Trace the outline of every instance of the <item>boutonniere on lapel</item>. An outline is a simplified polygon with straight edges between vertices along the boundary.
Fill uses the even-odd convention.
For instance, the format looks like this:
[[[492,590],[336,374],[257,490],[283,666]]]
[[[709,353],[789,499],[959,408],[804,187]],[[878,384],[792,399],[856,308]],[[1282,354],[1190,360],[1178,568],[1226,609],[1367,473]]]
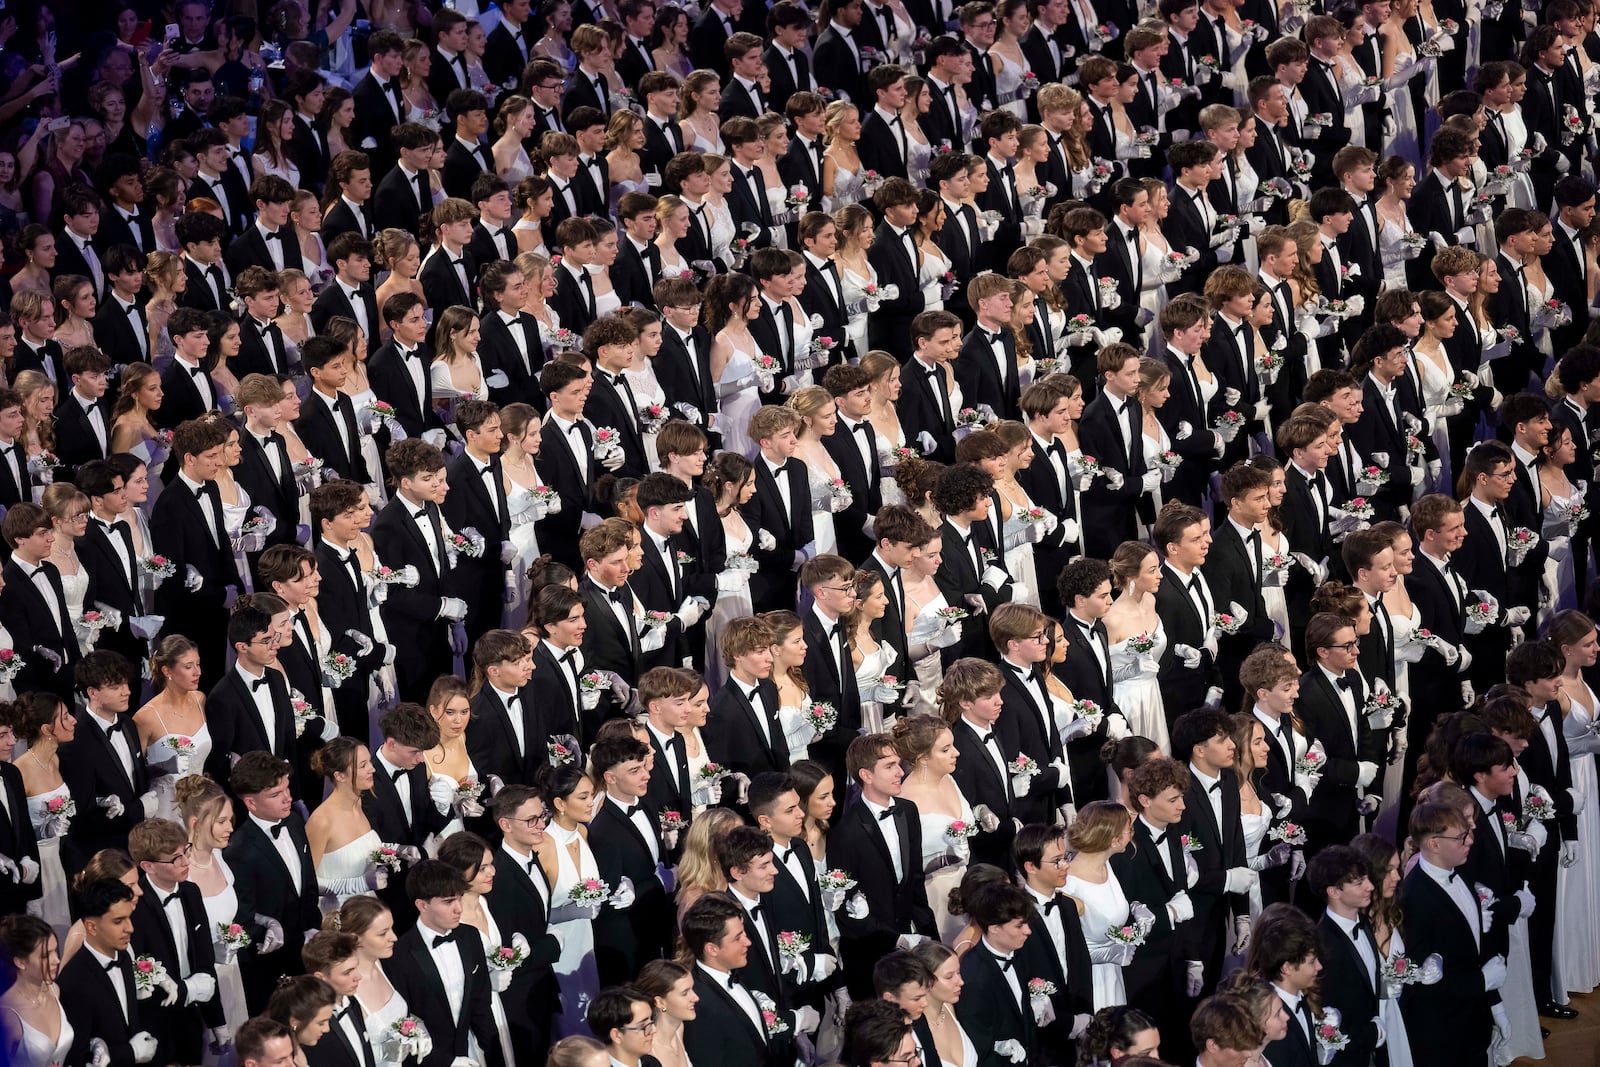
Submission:
[[[1413,984],[1434,985],[1442,979],[1442,959],[1438,953],[1431,954],[1419,965],[1403,953],[1399,953],[1384,961],[1379,974],[1383,984],[1383,999],[1389,1000],[1396,999],[1404,986]]]
[[[1203,850],[1203,845],[1192,835],[1188,834],[1184,834],[1179,837],[1185,854],[1192,854]]]
[[[992,550],[987,548],[979,548],[980,563],[986,568],[995,565],[996,556]]]

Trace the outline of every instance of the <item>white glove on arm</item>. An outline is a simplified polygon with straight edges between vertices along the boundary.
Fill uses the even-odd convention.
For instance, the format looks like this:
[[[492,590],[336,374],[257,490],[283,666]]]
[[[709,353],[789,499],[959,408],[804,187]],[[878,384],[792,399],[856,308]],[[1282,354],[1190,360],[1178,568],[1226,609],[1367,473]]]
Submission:
[[[1181,890],[1166,902],[1173,925],[1192,919],[1194,915],[1193,905],[1188,896],[1186,890]]]
[[[430,798],[438,812],[445,815],[449,814],[451,803],[455,795],[457,784],[455,780],[448,775],[438,774],[428,779],[428,790]]]

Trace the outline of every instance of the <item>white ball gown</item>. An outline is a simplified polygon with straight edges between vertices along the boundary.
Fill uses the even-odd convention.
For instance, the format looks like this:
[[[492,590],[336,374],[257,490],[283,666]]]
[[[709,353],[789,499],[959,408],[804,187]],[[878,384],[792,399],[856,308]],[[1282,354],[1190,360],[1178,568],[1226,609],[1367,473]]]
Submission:
[[[1115,873],[1107,866],[1105,883],[1097,884],[1069,874],[1063,889],[1065,893],[1083,902],[1084,908],[1080,920],[1093,968],[1094,1009],[1126,1004],[1126,995],[1122,967],[1112,961],[1122,946],[1109,937],[1109,931],[1127,924],[1130,920],[1129,902]]]
[[[372,887],[367,883],[367,876],[373,865],[370,854],[385,843],[376,830],[370,830],[338,848],[325,853],[316,867],[316,874],[325,910],[333,910],[353,896],[370,892]],[[333,908],[328,907],[330,896],[333,902]]]
[[[1554,990],[1585,994],[1600,986],[1600,856],[1594,848],[1580,848],[1578,863],[1558,870],[1556,930],[1552,971]],[[1596,752],[1600,750],[1600,737],[1591,731],[1599,701],[1586,684],[1579,694],[1567,689],[1573,703],[1562,727],[1568,744],[1573,788],[1586,801],[1578,817],[1579,841],[1600,842],[1600,801],[1597,797]]]
[[[58,1000],[57,1005],[57,1035],[53,1042],[49,1035],[33,1028],[16,1011],[11,1013],[21,1032],[21,1040],[7,1050],[7,1062],[13,1067],[55,1067],[66,1063],[75,1037],[75,1032]]]
[[[49,792],[27,798],[28,813],[38,841],[42,896],[26,905],[28,913],[44,920],[55,929],[58,939],[63,940],[73,921],[69,911],[67,885],[60,854],[60,844],[65,831],[52,826],[50,834],[46,834],[45,824],[49,816],[46,807],[56,799],[72,800],[68,786],[64,783]]]
[[[212,859],[226,882],[222,891],[212,896],[203,896],[203,901],[213,942],[219,998],[224,1011],[226,1023],[235,1032],[249,1017],[239,964],[228,959],[227,948],[219,941],[222,924],[232,925],[236,920],[238,911],[238,895],[234,887],[235,877],[219,850],[213,850]],[[207,1052],[208,1063],[212,1062],[211,1054]]]
[[[1113,696],[1134,734],[1150,739],[1165,753],[1170,747],[1165,711],[1157,678],[1160,656],[1164,653],[1168,638],[1160,622],[1150,634],[1155,643],[1147,652],[1141,654],[1132,650],[1132,636],[1109,646],[1113,679]]]
[[[158,798],[157,817],[182,823],[175,796],[175,785],[180,778],[200,771],[212,749],[212,741],[208,725],[203,722],[200,729],[191,735],[179,735],[168,729],[157,712],[158,720],[164,735],[151,743],[145,754],[145,762],[151,771],[161,773],[152,775],[152,787]],[[194,746],[188,754],[179,754],[174,746],[178,736],[188,737]]]
[[[922,851],[921,860],[924,871],[928,901],[933,911],[939,940],[946,944],[951,944],[966,926],[968,921],[965,915],[951,915],[948,906],[950,891],[958,886],[968,867],[966,854],[957,852],[945,835],[957,818],[945,814],[925,812],[919,815],[922,834]],[[975,820],[971,807],[962,795],[960,820],[972,826]]]

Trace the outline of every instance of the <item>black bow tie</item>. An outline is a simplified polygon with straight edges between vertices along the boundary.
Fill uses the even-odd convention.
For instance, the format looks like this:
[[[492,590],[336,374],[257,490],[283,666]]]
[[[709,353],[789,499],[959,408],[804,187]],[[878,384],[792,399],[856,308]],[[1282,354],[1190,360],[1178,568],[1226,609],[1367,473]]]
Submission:
[[[884,821],[890,819],[893,815],[896,807],[892,804],[877,815],[878,821]]]
[[[252,680],[250,684],[252,693],[264,686],[268,684],[268,678],[264,674],[262,677]]]
[[[631,607],[630,599],[624,591],[623,586],[611,591],[607,595],[612,602],[625,607]]]
[[[621,810],[625,818],[631,819],[640,809],[640,804],[634,803],[633,805],[621,806]]]
[[[986,746],[994,739],[994,735],[992,731],[981,734],[979,737],[980,743]]]
[[[1161,845],[1165,840],[1167,836],[1167,832],[1165,830],[1153,836],[1153,841],[1154,845]]]
[[[180,892],[176,890],[170,894],[160,897],[159,907],[164,910],[173,900],[180,898]]]
[[[431,940],[431,947],[436,948],[445,943],[452,943],[456,941],[456,934],[453,930],[452,932],[434,936]]]
[[[779,848],[775,849],[775,856],[776,862],[780,865],[786,865],[788,859],[793,852],[793,847],[788,848]]]
[[[120,960],[120,956],[113,956],[110,960],[103,965],[105,972],[116,972],[119,968]]]
[[[1051,912],[1060,908],[1063,904],[1064,898],[1059,895],[1053,895],[1042,907],[1043,912],[1047,917]]]
[[[282,230],[270,232],[264,232],[263,235],[266,240],[276,240],[281,242],[285,239]]]
[[[285,828],[285,822],[280,821],[270,826],[270,833],[275,839],[279,837]]]
[[[1208,792],[1215,793],[1220,792],[1223,783],[1219,780],[1208,787]]]
[[[761,918],[762,914],[762,905],[758,904],[749,910],[749,914],[752,920],[757,920]]]
[[[569,663],[574,662],[578,649],[575,647],[566,651],[560,658],[561,663]]]
[[[1012,970],[1014,966],[1014,957],[1001,957],[996,955],[992,956],[1002,972]]]
[[[398,782],[407,772],[403,769],[396,768],[390,771],[389,774],[392,782]]]
[[[1339,688],[1347,691],[1351,689],[1352,685],[1349,679],[1345,677],[1341,677],[1336,680],[1336,684]]]

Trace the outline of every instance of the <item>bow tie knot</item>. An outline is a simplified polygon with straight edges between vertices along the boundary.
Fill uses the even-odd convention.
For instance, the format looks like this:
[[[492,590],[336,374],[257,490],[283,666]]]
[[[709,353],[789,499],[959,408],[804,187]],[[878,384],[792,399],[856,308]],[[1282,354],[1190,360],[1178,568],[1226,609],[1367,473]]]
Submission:
[[[431,947],[437,948],[446,943],[452,943],[456,941],[456,933],[453,931],[448,933],[434,936],[431,940]]]

